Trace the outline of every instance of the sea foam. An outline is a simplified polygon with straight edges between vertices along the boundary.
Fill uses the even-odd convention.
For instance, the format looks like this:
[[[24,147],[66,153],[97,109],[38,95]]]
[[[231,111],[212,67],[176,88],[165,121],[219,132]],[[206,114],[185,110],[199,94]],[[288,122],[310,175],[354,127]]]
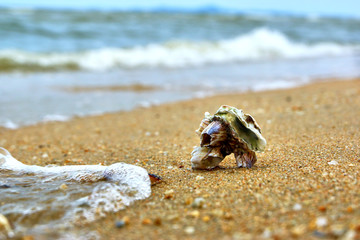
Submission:
[[[121,68],[158,67],[177,68],[215,63],[231,62],[253,60],[283,59],[306,58],[325,56],[333,56],[350,54],[360,49],[358,45],[343,45],[332,42],[319,42],[315,44],[307,44],[292,41],[281,32],[265,28],[257,28],[250,32],[238,36],[234,38],[210,42],[180,41],[172,41],[161,44],[151,44],[129,48],[103,48],[78,52],[71,52],[63,53],[59,52],[45,53],[28,52],[17,50],[0,50],[0,61],[8,67],[2,70],[16,70],[33,69],[34,71],[49,70],[85,70],[100,71]]]
[[[105,216],[109,213],[116,212],[128,206],[134,201],[147,198],[151,193],[151,184],[147,171],[140,167],[123,163],[116,163],[109,166],[94,165],[50,166],[46,167],[24,164],[17,160],[4,148],[0,148],[0,185],[7,187],[2,190],[0,212],[8,217],[14,228],[15,234],[42,234],[50,229],[55,231],[65,228],[71,228],[75,225],[83,225]]]
[[[43,121],[43,122],[47,122],[60,121],[60,122],[67,121],[71,118],[70,117],[62,115],[56,114],[52,114],[44,116]]]

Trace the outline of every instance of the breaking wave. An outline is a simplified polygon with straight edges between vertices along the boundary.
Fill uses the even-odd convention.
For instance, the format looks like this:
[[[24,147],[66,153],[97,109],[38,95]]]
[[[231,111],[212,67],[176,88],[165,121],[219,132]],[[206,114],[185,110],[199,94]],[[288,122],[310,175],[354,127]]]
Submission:
[[[298,43],[290,40],[281,32],[264,28],[258,28],[246,34],[230,39],[211,42],[171,41],[160,44],[152,44],[127,48],[104,48],[79,52],[57,52],[47,53],[29,52],[17,50],[0,50],[0,71],[4,72],[13,71],[72,71],[81,70],[100,71],[121,68],[157,67],[177,68],[215,63],[235,62],[237,61],[302,58],[307,58],[325,56],[336,56],[340,55],[351,54],[359,50],[360,46],[354,45],[343,45],[332,42],[320,42],[313,44]]]

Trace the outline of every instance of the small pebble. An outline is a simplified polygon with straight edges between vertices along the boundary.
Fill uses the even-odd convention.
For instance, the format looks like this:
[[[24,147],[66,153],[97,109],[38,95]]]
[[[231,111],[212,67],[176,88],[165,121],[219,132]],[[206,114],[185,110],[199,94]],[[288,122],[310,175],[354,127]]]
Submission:
[[[313,237],[314,236],[318,238],[325,238],[326,237],[326,233],[318,231],[314,231],[313,233]]]
[[[212,211],[212,215],[216,217],[222,217],[224,213],[223,210],[219,209],[215,209]]]
[[[334,236],[339,237],[343,235],[346,231],[347,230],[343,227],[345,226],[339,225],[334,225],[330,227],[331,231],[331,232]]]
[[[350,230],[348,231],[347,231],[343,237],[340,239],[347,240],[355,240],[356,238],[355,239],[356,235],[356,232],[354,230]]]
[[[179,218],[180,217],[176,214],[171,215],[167,216],[167,220],[172,221],[178,220]]]
[[[262,236],[264,239],[267,239],[272,237],[272,235],[271,231],[267,228],[266,228],[263,233]]]
[[[189,226],[185,228],[185,233],[190,234],[188,235],[193,234],[194,234],[195,230],[196,229],[192,226]]]
[[[122,228],[127,224],[122,220],[119,220],[118,222],[117,220],[115,224],[116,228]]]
[[[302,111],[303,109],[303,107],[301,106],[292,106],[291,110],[292,108],[292,111]]]
[[[162,225],[162,221],[161,218],[156,218],[154,221],[154,225],[158,226]]]
[[[354,226],[356,227],[354,228],[356,232],[360,233],[360,224],[356,225],[358,226]]]
[[[316,223],[317,227],[322,227],[326,226],[328,222],[327,223],[327,218],[323,217],[319,217],[316,219]]]
[[[185,202],[186,205],[191,205],[193,202],[193,198],[190,197],[186,199]]]
[[[172,189],[165,191],[164,195],[164,199],[170,199],[174,197],[174,190]]]
[[[352,213],[353,212],[353,208],[349,206],[349,208],[348,206],[346,210],[348,213]]]
[[[324,212],[328,209],[324,206],[319,206],[318,209],[319,211]]]
[[[200,212],[197,210],[195,210],[190,212],[189,211],[188,216],[190,216],[196,218],[198,218],[200,216]]]
[[[181,228],[180,225],[176,224],[174,224],[173,226],[172,224],[172,229],[177,230]]]
[[[195,199],[192,204],[191,204],[193,208],[201,208],[203,207],[205,203],[205,199],[201,197],[199,197]]]
[[[146,218],[142,220],[142,224],[145,225],[149,225],[153,222],[148,218]]]
[[[300,225],[296,226],[291,229],[291,233],[294,237],[298,237],[302,235],[306,232],[306,226],[304,225]]]
[[[300,211],[302,209],[302,205],[298,203],[297,203],[293,206],[293,210],[296,211]]]
[[[331,161],[327,163],[330,165],[338,165],[338,162],[334,160]]]
[[[209,222],[210,220],[210,216],[207,215],[203,217],[202,220],[204,222]]]
[[[204,179],[204,177],[199,175],[197,177],[196,175],[196,180],[200,180]]]
[[[124,216],[122,219],[123,222],[127,225],[131,224],[130,223],[130,218],[128,216]]]
[[[229,220],[233,219],[233,217],[231,213],[230,212],[226,212],[223,217],[224,219]]]

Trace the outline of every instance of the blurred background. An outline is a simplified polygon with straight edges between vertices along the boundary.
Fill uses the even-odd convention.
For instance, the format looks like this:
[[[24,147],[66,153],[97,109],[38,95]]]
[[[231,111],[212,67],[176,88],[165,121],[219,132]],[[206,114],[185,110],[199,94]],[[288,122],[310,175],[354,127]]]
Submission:
[[[287,88],[331,78],[351,78],[360,77],[360,2],[355,0],[331,1],[306,1],[297,2],[277,0],[260,1],[210,0],[185,0],[175,3],[157,0],[130,1],[92,0],[83,1],[7,0],[0,1],[0,126],[11,128],[47,121],[64,121],[76,116],[83,116],[150,106],[156,104],[225,93]]]

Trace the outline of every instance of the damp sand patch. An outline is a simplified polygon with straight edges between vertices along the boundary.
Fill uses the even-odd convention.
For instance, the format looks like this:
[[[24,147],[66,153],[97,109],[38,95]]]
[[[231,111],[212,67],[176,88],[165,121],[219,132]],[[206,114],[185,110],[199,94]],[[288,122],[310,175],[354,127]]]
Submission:
[[[26,165],[17,160],[4,148],[0,148],[0,183],[1,199],[0,212],[9,220],[12,230],[5,233],[9,236],[22,236],[26,234],[46,236],[61,237],[61,233],[76,226],[80,226],[97,220],[111,213],[121,210],[135,201],[147,198],[151,193],[151,183],[148,172],[140,167],[123,163],[116,163],[109,166],[94,165],[48,166],[44,167],[33,165]]]
[[[120,85],[100,86],[81,86],[61,87],[57,87],[57,89],[68,92],[72,93],[91,92],[114,92],[121,91],[140,92],[155,91],[160,89],[160,87],[156,86],[147,85],[139,84],[132,84],[130,85]]]

